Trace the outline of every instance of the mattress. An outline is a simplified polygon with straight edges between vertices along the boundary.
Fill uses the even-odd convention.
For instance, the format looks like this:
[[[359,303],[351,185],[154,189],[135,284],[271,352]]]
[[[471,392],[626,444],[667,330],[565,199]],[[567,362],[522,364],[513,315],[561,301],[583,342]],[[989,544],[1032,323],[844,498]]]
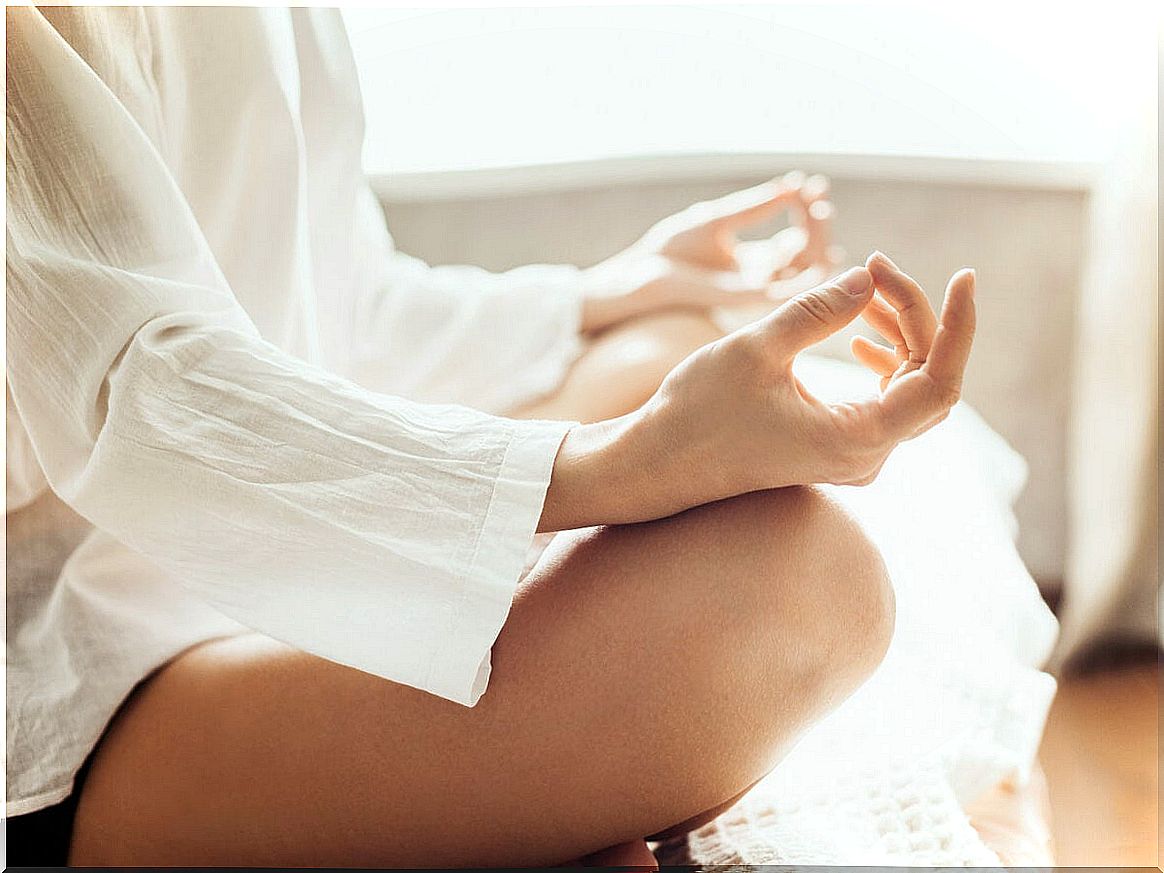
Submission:
[[[852,697],[806,733],[782,763],[735,806],[698,831],[657,848],[662,863],[713,865],[793,864],[971,866],[1050,864],[1036,754],[1055,683],[1041,668],[1056,638],[1057,625],[1015,549],[1017,525],[1011,508],[1026,479],[1026,463],[971,408],[959,404],[944,423],[896,450],[873,485],[829,489],[859,520],[882,553],[898,596],[895,637],[881,667]],[[804,383],[822,399],[876,391],[873,379],[858,367],[803,355],[795,369]]]

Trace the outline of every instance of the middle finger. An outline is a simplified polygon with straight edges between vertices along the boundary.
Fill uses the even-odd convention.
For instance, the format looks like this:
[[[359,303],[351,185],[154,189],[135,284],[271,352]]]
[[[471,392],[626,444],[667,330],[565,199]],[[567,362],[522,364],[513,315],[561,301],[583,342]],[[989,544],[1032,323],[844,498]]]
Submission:
[[[867,266],[872,274],[878,291],[897,312],[899,326],[908,349],[908,359],[913,369],[922,364],[927,360],[937,327],[937,318],[922,288],[910,277],[903,272],[885,255],[879,251],[873,253],[867,261]]]

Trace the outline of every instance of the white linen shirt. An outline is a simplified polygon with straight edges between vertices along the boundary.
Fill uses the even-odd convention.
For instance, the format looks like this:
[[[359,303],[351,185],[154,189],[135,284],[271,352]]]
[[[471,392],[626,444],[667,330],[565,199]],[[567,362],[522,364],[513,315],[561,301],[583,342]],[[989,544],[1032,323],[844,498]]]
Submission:
[[[6,447],[7,451],[7,813],[23,814],[67,797],[77,769],[132,686],[178,652],[199,641],[251,628],[323,657],[472,706],[486,687],[490,649],[504,621],[539,517],[554,457],[569,422],[515,422],[489,414],[553,388],[578,350],[580,291],[573,267],[529,267],[498,275],[467,267],[432,267],[396,252],[361,171],[362,103],[340,14],[318,9],[76,7],[7,9]]]

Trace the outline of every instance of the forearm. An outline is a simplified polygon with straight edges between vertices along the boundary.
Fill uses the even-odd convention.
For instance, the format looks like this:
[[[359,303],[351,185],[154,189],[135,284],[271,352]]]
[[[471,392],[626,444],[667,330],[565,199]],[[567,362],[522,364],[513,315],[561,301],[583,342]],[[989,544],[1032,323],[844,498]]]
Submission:
[[[694,447],[667,436],[675,432],[659,419],[665,416],[650,405],[613,420],[574,426],[563,440],[555,460],[538,527],[539,532],[573,529],[602,524],[634,523],[666,517],[689,508],[731,495],[732,488],[718,484],[708,460]]]
[[[538,527],[539,532],[565,530],[613,522],[626,510],[619,506],[625,501],[624,493],[631,484],[627,480],[620,440],[624,442],[627,429],[632,426],[633,413],[616,419],[576,426],[567,433],[556,456]]]
[[[633,295],[613,296],[598,296],[584,296],[581,307],[580,330],[581,334],[593,334],[615,326],[650,311],[649,307],[643,306]]]
[[[584,334],[595,333],[646,313],[658,307],[644,292],[643,286],[647,279],[642,268],[628,252],[624,252],[580,272],[581,294],[580,331]]]

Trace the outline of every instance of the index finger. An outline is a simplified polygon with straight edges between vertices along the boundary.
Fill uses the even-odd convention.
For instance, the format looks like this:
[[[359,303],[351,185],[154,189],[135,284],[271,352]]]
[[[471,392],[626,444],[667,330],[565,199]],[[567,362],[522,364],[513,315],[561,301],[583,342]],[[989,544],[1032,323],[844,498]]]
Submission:
[[[759,222],[774,215],[782,209],[799,203],[799,190],[781,178],[722,196],[698,205],[704,223],[714,223],[733,228]]]

